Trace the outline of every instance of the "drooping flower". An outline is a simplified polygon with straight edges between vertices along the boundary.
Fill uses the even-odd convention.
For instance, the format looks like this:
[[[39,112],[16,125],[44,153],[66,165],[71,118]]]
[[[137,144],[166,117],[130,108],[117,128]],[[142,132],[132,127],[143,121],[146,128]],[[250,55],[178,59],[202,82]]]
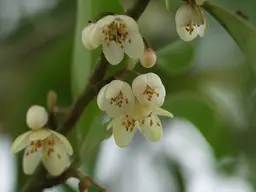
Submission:
[[[197,0],[195,4],[190,4],[186,2],[183,3],[177,11],[175,17],[176,29],[178,34],[182,40],[187,41],[191,41],[194,39],[199,35],[200,37],[204,36],[207,30],[208,25],[207,20],[201,7],[197,6],[203,4],[203,1],[201,1]]]
[[[135,20],[128,16],[124,15],[109,15],[104,17],[95,23],[91,23],[86,27],[84,29],[82,33],[82,39],[83,43],[86,48],[91,50],[96,48],[101,45],[102,45],[103,52],[105,56],[109,63],[115,65],[121,62],[124,57],[124,52],[130,57],[134,59],[138,59],[142,56],[144,49],[144,43],[142,38],[139,32],[138,26]]]
[[[164,86],[159,76],[154,73],[146,73],[148,74],[143,74],[136,77],[133,81],[132,86],[132,90],[135,96],[138,100],[140,104],[148,106],[152,108],[158,107],[162,106],[163,103],[166,95],[166,91]]]
[[[150,107],[143,105],[139,104],[135,104],[134,107],[130,113],[126,115],[122,115],[119,117],[113,119],[109,124],[107,128],[108,129],[113,128],[113,133],[114,139],[116,143],[119,147],[124,147],[128,146],[131,142],[137,130],[138,129],[149,141],[154,142],[160,141],[162,137],[163,133],[163,128],[160,120],[158,116],[162,116],[173,117],[173,115],[169,112],[161,108],[155,108],[153,111]]]
[[[71,145],[67,139],[62,135],[54,131],[43,127],[47,124],[48,118],[48,113],[43,107],[35,105],[35,106],[30,107],[27,113],[27,124],[32,130],[25,133],[16,138],[12,145],[11,150],[14,155],[26,147],[23,158],[23,169],[25,173],[29,175],[33,174],[40,161],[41,160],[48,171],[50,175],[55,176],[59,175],[66,169],[70,162],[69,156],[73,155],[73,150]]]
[[[108,116],[112,118],[120,116],[122,114],[126,114],[131,108],[134,104],[135,102],[135,98],[133,94],[132,90],[129,84],[123,81],[119,80],[113,80],[113,81],[103,87],[100,91],[97,97],[97,103],[99,107],[101,110],[106,112]]]
[[[146,49],[144,52],[144,53],[140,59],[140,61],[143,67],[148,68],[150,68],[154,66],[156,62],[157,58],[157,57],[155,53],[152,49]]]

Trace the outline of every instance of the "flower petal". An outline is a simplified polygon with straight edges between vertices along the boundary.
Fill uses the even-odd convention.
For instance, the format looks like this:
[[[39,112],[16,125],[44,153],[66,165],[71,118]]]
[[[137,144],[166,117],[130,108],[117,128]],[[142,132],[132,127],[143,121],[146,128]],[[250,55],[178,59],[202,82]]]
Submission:
[[[200,37],[204,37],[208,30],[209,26],[207,19],[205,18],[204,24],[199,26],[197,29],[197,32]]]
[[[175,18],[176,28],[187,26],[190,23],[195,24],[199,24],[197,25],[203,24],[202,13],[200,7],[196,6],[192,6],[187,3],[183,3],[178,9],[175,15]]]
[[[138,100],[140,104],[147,105],[153,108],[155,107],[159,107],[163,104],[165,97],[166,93],[165,88],[159,76],[153,73],[146,73],[148,74],[143,74],[138,76],[133,80],[132,85],[132,89],[134,94]]]
[[[106,89],[105,93],[104,108],[109,117],[118,117],[123,114],[125,114],[131,109],[135,102],[135,99],[131,88],[129,84],[123,81],[118,80],[114,80],[110,83],[109,83],[107,88]]]
[[[53,134],[60,139],[60,140],[64,145],[67,151],[70,156],[73,154],[73,150],[72,146],[65,136],[57,132],[53,131],[52,132]]]
[[[136,125],[134,119],[133,121],[130,117],[124,116],[122,116],[119,118],[114,119],[112,124],[113,126],[113,133],[114,139],[116,143],[119,147],[125,147],[129,145],[133,138],[136,131]]]
[[[149,116],[152,111],[152,110],[149,106],[140,104],[138,103],[136,103],[131,109],[128,113],[129,116],[133,118],[133,119],[137,121],[137,120],[141,120],[144,119]]]
[[[51,131],[49,129],[45,128],[42,129],[36,130],[34,130],[32,131],[29,137],[29,139],[30,141],[43,140],[47,138],[47,137],[51,135]]]
[[[16,138],[11,147],[11,152],[14,154],[20,151],[26,147],[29,143],[29,136],[31,132],[32,131],[27,131],[29,132],[24,133]]]
[[[33,174],[35,170],[39,164],[41,157],[42,148],[39,148],[35,150],[34,145],[30,144],[26,149],[23,156],[23,170],[25,174],[29,175]]]
[[[100,28],[104,27],[104,26],[109,24],[114,21],[116,17],[113,15],[108,15],[104,17],[97,21],[96,25]]]
[[[88,26],[83,29],[82,34],[82,40],[84,47],[90,50],[96,49],[101,43],[102,41],[102,37],[103,37],[100,32],[100,28],[95,24],[94,23],[90,23]]]
[[[112,41],[107,43],[105,41],[103,44],[103,52],[108,62],[113,65],[116,65],[120,63],[124,57],[124,52],[120,45]]]
[[[147,118],[143,119],[145,120],[140,121],[140,128],[141,132],[148,140],[152,142],[156,142],[161,140],[163,134],[163,130],[161,122],[158,116],[153,114]]]
[[[187,42],[190,41],[191,41],[196,38],[198,34],[197,27],[198,26],[194,26],[194,27],[193,31],[189,32],[189,30],[187,30],[185,26],[179,27],[176,26],[176,30],[179,36],[182,40]]]
[[[105,85],[104,87],[102,87],[97,96],[97,104],[99,108],[103,111],[105,111],[104,104],[105,97],[105,93],[106,89],[109,84]]]
[[[65,148],[59,138],[60,137],[53,136],[48,138],[46,141],[47,142],[45,148],[42,161],[45,167],[48,171],[50,175],[55,176],[57,176],[63,173],[70,163],[70,159],[68,154]]]
[[[119,18],[125,22],[130,33],[131,32],[137,32],[138,34],[139,30],[138,25],[136,21],[132,18],[130,16],[124,15],[117,15],[114,17]]]
[[[138,33],[132,32],[134,33],[130,33],[129,36],[125,42],[124,47],[124,52],[130,57],[134,59],[139,59],[143,56],[144,50],[144,43],[142,38],[140,34]]]
[[[152,112],[155,114],[160,116],[164,116],[168,117],[173,118],[173,114],[168,111],[161,108],[157,108],[159,107],[155,108],[156,109]]]

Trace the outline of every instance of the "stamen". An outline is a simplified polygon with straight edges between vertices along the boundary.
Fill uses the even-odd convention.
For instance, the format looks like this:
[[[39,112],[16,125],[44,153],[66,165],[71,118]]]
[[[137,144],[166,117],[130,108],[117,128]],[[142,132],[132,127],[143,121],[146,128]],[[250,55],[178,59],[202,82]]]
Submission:
[[[114,42],[118,44],[120,44],[121,48],[124,48],[124,42],[125,42],[127,38],[129,33],[127,27],[126,23],[122,20],[120,18],[116,18],[114,21],[107,25],[105,25],[102,31],[102,32],[105,36],[104,39],[106,42],[107,46],[111,45],[110,44],[110,42]],[[129,41],[130,43],[130,40]]]
[[[124,97],[123,92],[120,90],[117,96],[115,97],[110,98],[109,104],[110,103],[111,105],[115,105],[120,108],[123,107],[124,104],[128,104],[129,102],[128,98]]]
[[[148,101],[152,101],[153,95],[156,95],[158,97],[161,95],[157,92],[156,92],[154,88],[151,88],[148,84],[145,90],[144,89],[143,95],[147,95],[147,97]]]

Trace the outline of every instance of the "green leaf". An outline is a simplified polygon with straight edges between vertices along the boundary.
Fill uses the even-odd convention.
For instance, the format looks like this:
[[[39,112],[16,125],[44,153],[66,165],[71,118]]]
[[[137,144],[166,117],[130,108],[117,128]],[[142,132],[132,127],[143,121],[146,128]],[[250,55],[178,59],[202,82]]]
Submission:
[[[255,58],[256,52],[255,46],[256,44],[256,30],[255,26],[254,26],[246,20],[244,19],[240,16],[229,10],[223,8],[215,4],[208,2],[206,2],[203,7],[223,26],[236,42],[240,48],[247,58],[252,69],[253,69],[254,73],[256,73],[256,56]]]
[[[77,23],[75,40],[73,61],[72,68],[72,85],[73,99],[75,100],[79,95],[85,87],[92,72],[95,67],[98,58],[101,51],[101,46],[97,50],[91,51],[87,50],[83,45],[81,39],[81,33],[84,27],[88,25],[88,20],[94,20],[104,13],[112,12],[117,13],[123,13],[123,9],[121,5],[119,0],[107,0],[109,1],[101,0],[78,0],[78,8]],[[78,143],[75,150],[79,153],[80,146],[84,139],[89,139],[86,135],[90,132],[90,130],[95,128],[93,122],[97,121],[100,122],[99,116],[101,112],[100,111],[97,106],[96,101],[94,101],[86,108],[80,120],[77,125],[76,130],[77,131],[76,138],[72,138]],[[95,136],[89,136],[92,137],[99,137],[95,132]],[[98,140],[94,140],[95,142],[99,142]]]
[[[189,43],[184,42],[180,40],[167,46],[157,51],[157,60],[158,66],[160,70],[169,74],[172,73],[181,73],[190,69],[192,62],[192,61],[194,54],[194,50],[193,46]]]
[[[223,123],[218,115],[218,109],[215,105],[210,99],[203,95],[196,92],[184,92],[182,93],[178,93],[168,96],[163,107],[164,108],[173,113],[174,117],[179,117],[188,120],[196,126],[205,138],[214,149],[217,156],[220,156],[230,152],[230,139],[226,129],[223,125]]]

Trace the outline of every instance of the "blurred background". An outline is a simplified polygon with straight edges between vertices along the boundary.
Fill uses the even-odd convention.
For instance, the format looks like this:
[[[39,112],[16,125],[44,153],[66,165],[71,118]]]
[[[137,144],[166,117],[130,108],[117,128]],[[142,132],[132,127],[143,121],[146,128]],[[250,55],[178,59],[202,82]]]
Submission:
[[[85,114],[78,126],[68,136],[77,152],[82,170],[87,174],[93,176],[96,182],[108,189],[109,192],[214,192],[251,192],[256,191],[256,94],[254,63],[245,56],[232,38],[218,22],[207,13],[210,28],[206,36],[187,43],[180,41],[175,29],[174,16],[176,11],[180,4],[180,0],[152,0],[139,21],[141,32],[151,43],[158,55],[158,63],[152,70],[145,70],[138,64],[136,70],[140,72],[154,71],[160,75],[167,89],[167,97],[163,108],[172,112],[175,116],[174,120],[162,119],[164,126],[164,137],[162,141],[157,143],[150,143],[138,133],[130,146],[121,149],[116,146],[111,136],[99,144],[99,138],[103,129],[101,125],[96,123],[102,116],[94,102],[86,109]],[[65,107],[70,106],[84,85],[92,69],[85,68],[91,64],[82,58],[89,58],[88,53],[85,49],[80,49],[81,59],[77,62],[77,43],[80,39],[79,35],[75,38],[75,28],[83,26],[86,22],[76,25],[76,18],[81,17],[76,11],[83,8],[76,1],[64,0],[0,0],[0,138],[0,191],[7,192],[13,192],[20,191],[28,178],[22,171],[21,166],[22,152],[15,156],[10,153],[10,147],[13,140],[20,134],[28,130],[25,121],[26,110],[33,104],[46,105],[46,95],[49,90],[54,90],[58,95],[58,105]],[[212,2],[224,7],[234,13],[238,11],[252,24],[256,24],[256,0],[212,0]],[[66,184],[44,191],[51,192],[72,192],[77,191],[77,181],[71,178]],[[256,30],[252,32],[242,25],[234,22],[232,27],[243,35],[249,33],[256,39]],[[122,4],[125,10],[133,4],[133,0],[123,0]],[[252,55],[256,55],[256,44],[245,50]],[[84,15],[85,20],[93,19],[87,6]],[[81,67],[76,70],[77,63],[81,63]],[[115,5],[108,3],[109,8]],[[167,3],[170,9],[165,9]],[[251,41],[245,38],[244,42]],[[98,191],[93,188],[89,191]]]

